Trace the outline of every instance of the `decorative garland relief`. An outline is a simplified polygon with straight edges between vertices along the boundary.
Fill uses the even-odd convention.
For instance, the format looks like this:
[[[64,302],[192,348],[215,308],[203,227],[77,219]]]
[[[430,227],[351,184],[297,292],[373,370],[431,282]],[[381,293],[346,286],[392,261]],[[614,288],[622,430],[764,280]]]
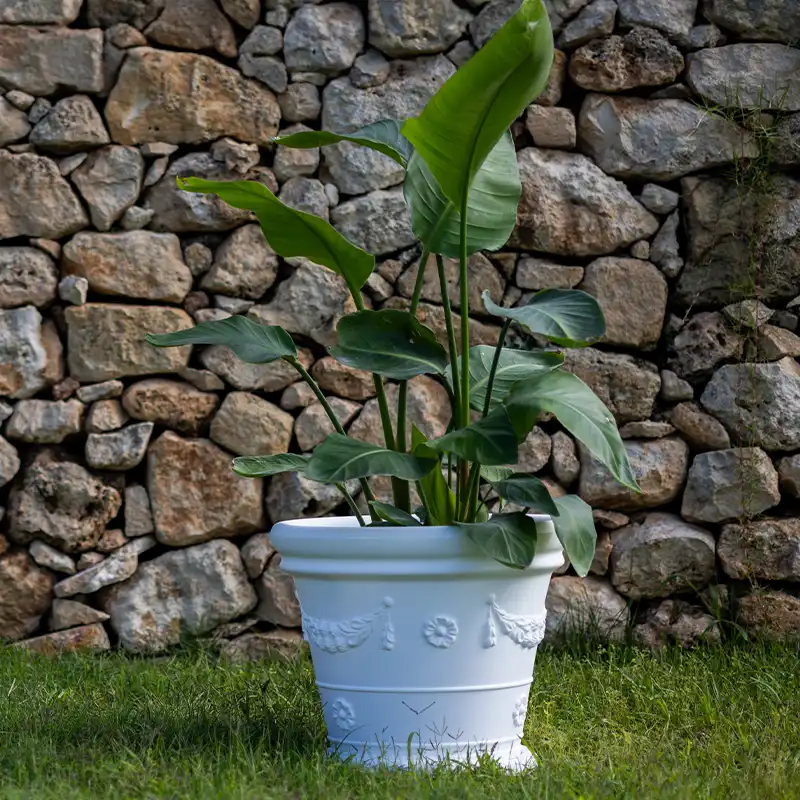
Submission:
[[[302,613],[302,626],[306,639],[324,651],[330,653],[342,653],[357,647],[364,643],[373,632],[375,623],[381,619],[383,625],[381,640],[381,649],[391,651],[395,643],[395,633],[389,610],[394,604],[393,598],[386,596],[383,600],[380,608],[371,614],[352,618],[348,620],[338,621],[315,618]]]

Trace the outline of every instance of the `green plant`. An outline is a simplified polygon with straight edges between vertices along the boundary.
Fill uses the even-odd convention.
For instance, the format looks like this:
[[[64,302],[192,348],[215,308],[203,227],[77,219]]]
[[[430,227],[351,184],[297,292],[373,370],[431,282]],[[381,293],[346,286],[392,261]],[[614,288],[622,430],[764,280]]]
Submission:
[[[590,508],[577,497],[552,498],[541,480],[504,466],[518,461],[518,447],[542,413],[551,413],[597,457],[622,484],[638,489],[611,413],[582,381],[562,369],[563,357],[557,350],[515,351],[503,346],[511,322],[560,346],[583,346],[601,337],[606,325],[594,298],[580,291],[547,290],[537,293],[526,307],[508,309],[496,305],[483,293],[487,312],[504,319],[496,348],[469,347],[467,258],[472,252],[502,247],[514,228],[521,187],[509,126],[546,85],[553,57],[552,32],[542,0],[528,0],[479,53],[443,85],[416,119],[380,121],[346,137],[325,131],[300,133],[275,140],[286,147],[321,147],[344,139],[380,151],[405,168],[404,194],[423,253],[409,310],[365,310],[360,291],[374,268],[374,257],[349,242],[323,219],[284,206],[265,186],[251,181],[214,182],[191,178],[178,179],[184,190],[214,194],[234,207],[253,211],[274,251],[283,257],[302,256],[333,270],[346,281],[357,309],[338,324],[338,343],[329,353],[346,365],[373,373],[385,440],[384,448],[348,437],[315,381],[298,360],[295,346],[287,331],[237,316],[174,333],[147,336],[153,345],[227,344],[242,360],[260,364],[284,358],[311,387],[336,430],[310,456],[280,455],[234,459],[235,472],[256,478],[296,470],[312,480],[338,485],[361,522],[365,524],[345,484],[359,479],[373,525],[457,525],[492,557],[513,568],[527,567],[536,552],[536,525],[525,512],[532,509],[550,514],[570,560],[579,574],[586,574],[594,552],[595,532]],[[451,397],[452,419],[446,435],[430,440],[406,424],[407,380],[422,374],[440,375]],[[448,339],[447,351],[416,317],[425,269],[434,256],[438,268]],[[460,259],[461,331],[455,331],[442,265],[442,256]],[[394,505],[376,501],[370,487],[370,476],[391,476]],[[384,379],[399,380],[397,426],[392,426]],[[489,513],[490,492],[525,511]],[[409,483],[414,483],[423,505],[412,513]]]

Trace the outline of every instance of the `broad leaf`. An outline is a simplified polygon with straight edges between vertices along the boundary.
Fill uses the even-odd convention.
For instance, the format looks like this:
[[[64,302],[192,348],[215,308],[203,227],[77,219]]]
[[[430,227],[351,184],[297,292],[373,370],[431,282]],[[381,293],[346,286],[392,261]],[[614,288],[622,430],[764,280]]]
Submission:
[[[456,509],[455,495],[444,478],[438,458],[438,453],[428,446],[426,436],[412,423],[411,433],[412,453],[419,457],[437,459],[437,466],[420,480],[418,484],[428,515],[427,521],[432,525],[451,525],[455,519]]]
[[[487,521],[476,523],[456,523],[485,553],[500,563],[513,568],[524,569],[530,565],[536,553],[537,531],[536,522],[521,511],[507,514],[494,514]]]
[[[486,481],[491,484],[505,479],[514,474],[514,470],[512,468],[503,466],[490,466],[482,465],[480,468],[480,476]]]
[[[437,91],[418,118],[407,120],[401,130],[421,155],[447,198],[460,209],[473,177],[502,135],[546,86],[552,64],[554,51],[551,27],[542,0],[523,0],[520,10],[463,66]]]
[[[564,363],[564,357],[560,352],[528,351],[503,348],[500,357],[494,380],[490,408],[492,410],[502,404],[514,384],[521,380],[535,377],[558,368]],[[476,345],[469,350],[469,364],[471,385],[470,396],[471,407],[482,412],[485,402],[492,362],[497,348],[486,345]]]
[[[546,289],[536,293],[527,305],[511,308],[504,308],[491,301],[488,291],[483,292],[482,297],[487,311],[492,315],[514,320],[531,333],[540,335],[559,345],[570,347],[585,346],[600,338],[605,332],[605,320],[601,309],[595,298],[588,294],[579,290]]]
[[[158,347],[166,347],[192,344],[205,345],[227,345],[237,357],[246,362],[261,364],[272,362],[280,358],[297,357],[297,350],[289,334],[281,327],[261,324],[247,317],[237,315],[221,320],[204,322],[190,328],[166,334],[146,334],[147,342]]]
[[[375,262],[374,257],[350,242],[326,221],[315,215],[300,211],[283,204],[267,187],[255,181],[239,181],[217,182],[194,178],[178,178],[178,185],[188,191],[215,195],[233,207],[252,211],[258,219],[267,241],[276,253],[283,258],[302,257],[324,266],[343,277],[353,293],[358,292],[372,273]]]
[[[616,480],[635,491],[639,491],[622,441],[611,412],[583,381],[571,373],[557,369],[533,379],[519,382],[512,390],[506,400],[506,407],[519,436],[532,428],[538,415],[542,412],[549,412],[555,415],[559,422],[582,443],[599,460],[607,466]]]
[[[433,332],[408,312],[394,309],[387,309],[378,311],[367,310],[354,313],[343,317],[337,327],[339,343],[328,350],[332,356],[342,363],[354,368],[376,373],[397,380],[405,380],[424,373],[443,373],[447,364],[447,354]]]
[[[255,478],[267,477],[287,472],[293,472],[304,473],[306,469],[310,456],[285,453],[272,455],[258,456],[247,456],[234,458],[232,466],[234,472],[241,476]]]
[[[577,496],[567,495],[553,500],[559,511],[558,516],[553,516],[552,520],[558,537],[570,562],[581,577],[586,576],[592,563],[596,546],[596,532],[591,507]]]
[[[306,477],[324,483],[342,483],[352,479],[384,475],[391,476],[407,480],[417,480],[428,474],[438,463],[436,459],[417,457],[413,455],[390,450],[336,433],[328,435],[323,443],[316,448],[306,468]]]
[[[526,473],[514,473],[496,482],[490,482],[497,494],[506,501],[524,507],[530,508],[535,511],[557,517],[559,511],[544,483],[537,478]]]
[[[406,527],[421,526],[420,521],[410,514],[392,505],[375,500],[370,502],[370,506],[373,508],[380,519],[398,526]]]
[[[428,442],[428,446],[440,452],[451,453],[468,461],[488,465],[503,465],[516,462],[518,457],[518,439],[506,409],[501,406],[496,411],[466,427],[455,430]]]
[[[305,131],[274,138],[273,142],[290,148],[309,149],[338,143],[342,141],[346,141],[378,151],[391,158],[405,168],[413,153],[413,147],[401,132],[402,121],[386,119],[368,125],[348,134],[340,134],[327,131]]]
[[[498,142],[474,177],[468,200],[467,229],[467,253],[471,254],[483,250],[497,250],[507,242],[515,226],[521,187],[513,140],[507,132]],[[445,197],[421,156],[415,153],[409,162],[404,183],[404,195],[411,213],[412,228],[415,234],[432,252],[453,258],[460,257],[460,211]]]

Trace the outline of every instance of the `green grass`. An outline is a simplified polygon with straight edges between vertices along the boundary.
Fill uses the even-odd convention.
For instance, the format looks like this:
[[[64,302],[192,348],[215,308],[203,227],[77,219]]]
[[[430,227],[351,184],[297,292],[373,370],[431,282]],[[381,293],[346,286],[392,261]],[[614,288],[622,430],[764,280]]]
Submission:
[[[586,798],[752,798],[760,800],[800,798],[800,659],[797,649],[734,646],[686,653],[673,650],[661,655],[627,649],[582,654],[547,651],[539,653],[526,737],[541,766],[524,776],[508,776],[490,767],[433,775],[368,771],[327,761],[324,755],[324,728],[309,661],[231,667],[202,651],[188,651],[167,659],[141,660],[114,654],[103,657],[64,657],[54,662],[0,649],[0,796],[1,800],[95,798],[326,798]]]

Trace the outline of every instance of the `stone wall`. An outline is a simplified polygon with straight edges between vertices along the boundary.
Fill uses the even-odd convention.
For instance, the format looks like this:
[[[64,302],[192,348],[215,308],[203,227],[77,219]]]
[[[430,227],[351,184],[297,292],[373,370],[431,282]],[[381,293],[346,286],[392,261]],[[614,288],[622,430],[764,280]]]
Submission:
[[[341,502],[335,490],[289,475],[263,483],[235,478],[229,470],[231,455],[312,449],[329,431],[319,407],[287,365],[245,366],[224,348],[155,350],[141,336],[239,312],[289,328],[301,341],[303,358],[354,435],[380,440],[372,382],[325,356],[338,318],[351,307],[340,279],[314,264],[278,260],[248,214],[176,188],[175,176],[258,180],[291,205],[326,217],[344,234],[379,257],[365,294],[373,307],[405,307],[413,285],[418,257],[401,193],[399,167],[379,154],[342,145],[318,153],[270,146],[273,134],[321,126],[346,131],[385,117],[410,117],[516,6],[507,0],[364,0],[356,3],[255,0],[0,0],[0,506],[0,636],[42,650],[110,645],[157,651],[187,636],[215,631],[235,658],[296,646],[299,617],[291,586],[266,533],[274,520],[333,513]],[[580,287],[598,298],[608,319],[608,334],[599,346],[568,354],[569,367],[600,393],[620,425],[642,493],[625,492],[551,420],[537,427],[522,448],[520,465],[580,494],[595,507],[600,542],[590,578],[555,577],[548,601],[551,634],[564,624],[569,604],[598,633],[652,643],[726,633],[713,620],[733,617],[748,633],[780,637],[800,634],[800,339],[797,335],[800,279],[800,145],[800,5],[792,0],[550,0],[559,51],[546,92],[514,126],[524,187],[517,231],[505,250],[471,258],[475,342],[494,342],[499,328],[481,310],[480,290],[511,306],[545,287]],[[447,408],[443,388],[424,376],[411,382],[410,417],[430,435],[443,432]],[[443,335],[438,283],[425,281],[421,318]],[[453,301],[458,303],[456,265],[447,264]]]

